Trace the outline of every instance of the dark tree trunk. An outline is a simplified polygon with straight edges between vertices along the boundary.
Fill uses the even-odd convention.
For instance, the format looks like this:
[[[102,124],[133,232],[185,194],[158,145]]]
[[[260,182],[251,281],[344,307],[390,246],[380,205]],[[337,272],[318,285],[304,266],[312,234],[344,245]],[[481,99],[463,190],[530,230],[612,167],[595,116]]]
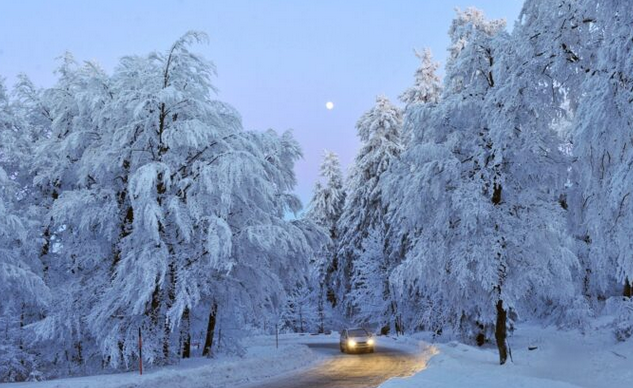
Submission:
[[[79,365],[82,365],[84,361],[83,358],[83,353],[82,342],[80,341],[79,340],[76,344],[77,357],[76,360]]]
[[[324,308],[324,288],[322,283],[321,282],[320,289],[318,303],[318,310],[320,322],[319,331],[319,333],[324,333],[324,313],[325,315]]]
[[[502,197],[502,185],[498,184],[495,182],[493,186],[493,194],[491,200],[494,205],[498,205],[501,203]]]
[[[299,311],[300,329],[300,333],[304,333],[303,318],[302,309],[302,305],[300,302],[299,307]]]
[[[191,345],[190,322],[190,316],[189,309],[185,308],[183,315],[183,325],[181,330],[182,352],[182,358],[190,358],[191,352]]]
[[[47,259],[46,258],[50,250],[51,239],[50,226],[47,226],[43,233],[44,242],[40,251],[40,259],[42,263],[44,276],[46,278],[48,271],[48,266],[46,263]]]
[[[627,297],[632,298],[633,296],[633,288],[628,278],[626,278],[623,293],[623,295]]]
[[[507,334],[507,313],[503,306],[503,301],[499,300],[496,306],[497,312],[497,318],[495,330],[495,334],[500,360],[500,365],[504,365],[507,360],[508,352],[506,340]]]
[[[209,356],[211,353],[216,322],[217,312],[218,307],[216,302],[212,302],[210,313],[209,315],[207,331],[202,356]]]
[[[19,334],[19,348],[20,350],[24,350],[23,339],[23,333],[24,333],[23,329],[25,325],[24,312],[25,306],[26,305],[22,304],[20,312],[20,316],[19,329],[20,327]],[[24,360],[21,360],[21,363],[24,364]]]
[[[172,306],[175,299],[175,265],[172,261],[168,266],[169,272],[167,280],[168,282],[168,288],[166,298],[164,312],[168,311]],[[163,354],[165,363],[169,363],[170,353],[170,339],[171,329],[166,318],[165,313],[161,313],[162,317],[161,317],[163,328],[164,333],[163,340]],[[168,250],[172,258],[174,254],[173,249],[169,246]]]
[[[163,359],[165,364],[169,363],[170,355],[170,329],[168,324],[164,323],[163,324]]]

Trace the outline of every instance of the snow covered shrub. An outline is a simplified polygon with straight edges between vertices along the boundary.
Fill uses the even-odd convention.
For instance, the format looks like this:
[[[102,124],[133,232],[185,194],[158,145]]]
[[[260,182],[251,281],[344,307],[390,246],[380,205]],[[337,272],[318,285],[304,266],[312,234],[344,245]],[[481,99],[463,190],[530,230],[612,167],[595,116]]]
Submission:
[[[550,319],[544,319],[550,323],[555,324],[562,328],[576,328],[585,333],[590,328],[591,320],[594,316],[594,311],[587,298],[582,295],[578,295],[570,301],[568,305],[559,305],[555,306]]]
[[[610,314],[614,316],[613,327],[615,338],[619,341],[625,341],[633,336],[633,300],[629,297],[613,297],[608,299],[605,303],[605,307],[604,309],[605,313]]]
[[[41,379],[41,373],[37,370],[37,366],[34,355],[28,353],[19,347],[13,344],[4,344],[0,343],[0,382],[36,381]]]

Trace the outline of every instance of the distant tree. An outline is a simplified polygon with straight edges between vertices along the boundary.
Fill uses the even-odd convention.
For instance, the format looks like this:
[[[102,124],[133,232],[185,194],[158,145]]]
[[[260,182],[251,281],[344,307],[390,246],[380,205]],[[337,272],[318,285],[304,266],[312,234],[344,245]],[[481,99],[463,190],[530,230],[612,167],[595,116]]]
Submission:
[[[362,250],[352,265],[352,272],[350,280],[350,291],[346,297],[355,321],[363,326],[376,327],[388,327],[390,323],[386,312],[390,311],[390,303],[388,282],[385,276],[388,270],[387,263],[384,259],[384,238],[374,228],[363,241]]]
[[[315,275],[320,289],[320,294],[318,310],[320,315],[324,315],[326,310],[325,299],[334,307],[337,302],[333,277],[338,265],[336,248],[339,235],[338,223],[343,210],[345,199],[345,193],[343,185],[343,176],[338,157],[335,153],[325,150],[320,170],[320,177],[323,182],[317,181],[314,189],[314,193],[307,212],[306,217],[328,231],[331,242],[321,250],[315,259],[312,265],[317,268]]]
[[[400,95],[400,100],[408,106],[413,104],[422,103],[438,103],[442,90],[441,82],[436,72],[440,64],[433,61],[432,55],[430,49],[426,48],[421,53],[416,50],[415,54],[421,61],[420,67],[416,70],[415,77],[415,83]]]
[[[388,199],[383,197],[380,183],[384,174],[399,156],[402,149],[401,142],[402,112],[383,96],[378,96],[374,107],[361,116],[357,124],[357,129],[362,145],[351,170],[346,185],[347,198],[339,223],[340,234],[338,244],[338,252],[339,262],[337,279],[338,283],[339,300],[344,300],[348,313],[352,311],[347,297],[351,289],[351,280],[354,264],[363,254],[363,242],[368,238],[371,229],[383,235],[387,228],[384,215],[387,209]],[[394,313],[390,311],[385,311],[377,320],[388,322]],[[382,275],[385,279],[389,277],[387,270]],[[384,261],[384,256],[376,259]],[[385,268],[389,267],[385,262]]]
[[[330,232],[330,237],[334,239],[337,238],[337,223],[343,210],[345,199],[345,193],[343,185],[343,177],[340,166],[338,155],[330,151],[324,151],[323,161],[320,168],[320,177],[323,182],[317,181],[312,199],[308,210],[306,216]]]

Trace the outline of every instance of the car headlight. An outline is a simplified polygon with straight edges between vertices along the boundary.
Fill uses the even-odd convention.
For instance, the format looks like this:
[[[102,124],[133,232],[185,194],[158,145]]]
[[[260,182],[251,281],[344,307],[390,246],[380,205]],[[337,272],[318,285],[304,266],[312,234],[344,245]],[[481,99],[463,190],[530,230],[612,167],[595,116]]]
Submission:
[[[367,345],[374,345],[374,339],[368,339],[367,343],[369,344]]]
[[[348,346],[352,347],[356,346],[356,341],[352,340],[348,340]]]

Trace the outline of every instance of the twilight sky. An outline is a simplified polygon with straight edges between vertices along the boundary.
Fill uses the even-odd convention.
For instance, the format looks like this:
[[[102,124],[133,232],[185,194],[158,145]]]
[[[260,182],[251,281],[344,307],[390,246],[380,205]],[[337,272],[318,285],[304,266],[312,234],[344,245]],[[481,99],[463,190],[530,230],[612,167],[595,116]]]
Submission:
[[[384,94],[395,102],[399,94],[412,83],[418,61],[413,54],[413,48],[430,47],[443,69],[448,47],[447,32],[456,7],[477,6],[491,18],[505,18],[511,28],[520,11],[523,0],[457,0],[445,1],[423,0],[222,0],[136,1],[112,0],[99,2],[74,0],[39,1],[33,0],[7,1],[0,2],[0,75],[12,86],[18,73],[26,73],[38,86],[52,86],[54,79],[55,58],[68,49],[80,60],[96,60],[108,71],[112,70],[121,56],[167,49],[174,40],[190,29],[205,31],[210,37],[210,44],[198,46],[194,49],[213,61],[219,70],[215,85],[220,89],[218,98],[232,104],[241,112],[245,129],[262,130],[272,128],[281,131],[292,128],[304,151],[304,159],[295,166],[299,182],[297,191],[305,205],[309,201],[323,150],[328,149],[338,153],[345,170],[352,161],[359,146],[354,125],[360,115],[373,106],[376,94]],[[334,102],[334,110],[325,109],[326,101]]]

